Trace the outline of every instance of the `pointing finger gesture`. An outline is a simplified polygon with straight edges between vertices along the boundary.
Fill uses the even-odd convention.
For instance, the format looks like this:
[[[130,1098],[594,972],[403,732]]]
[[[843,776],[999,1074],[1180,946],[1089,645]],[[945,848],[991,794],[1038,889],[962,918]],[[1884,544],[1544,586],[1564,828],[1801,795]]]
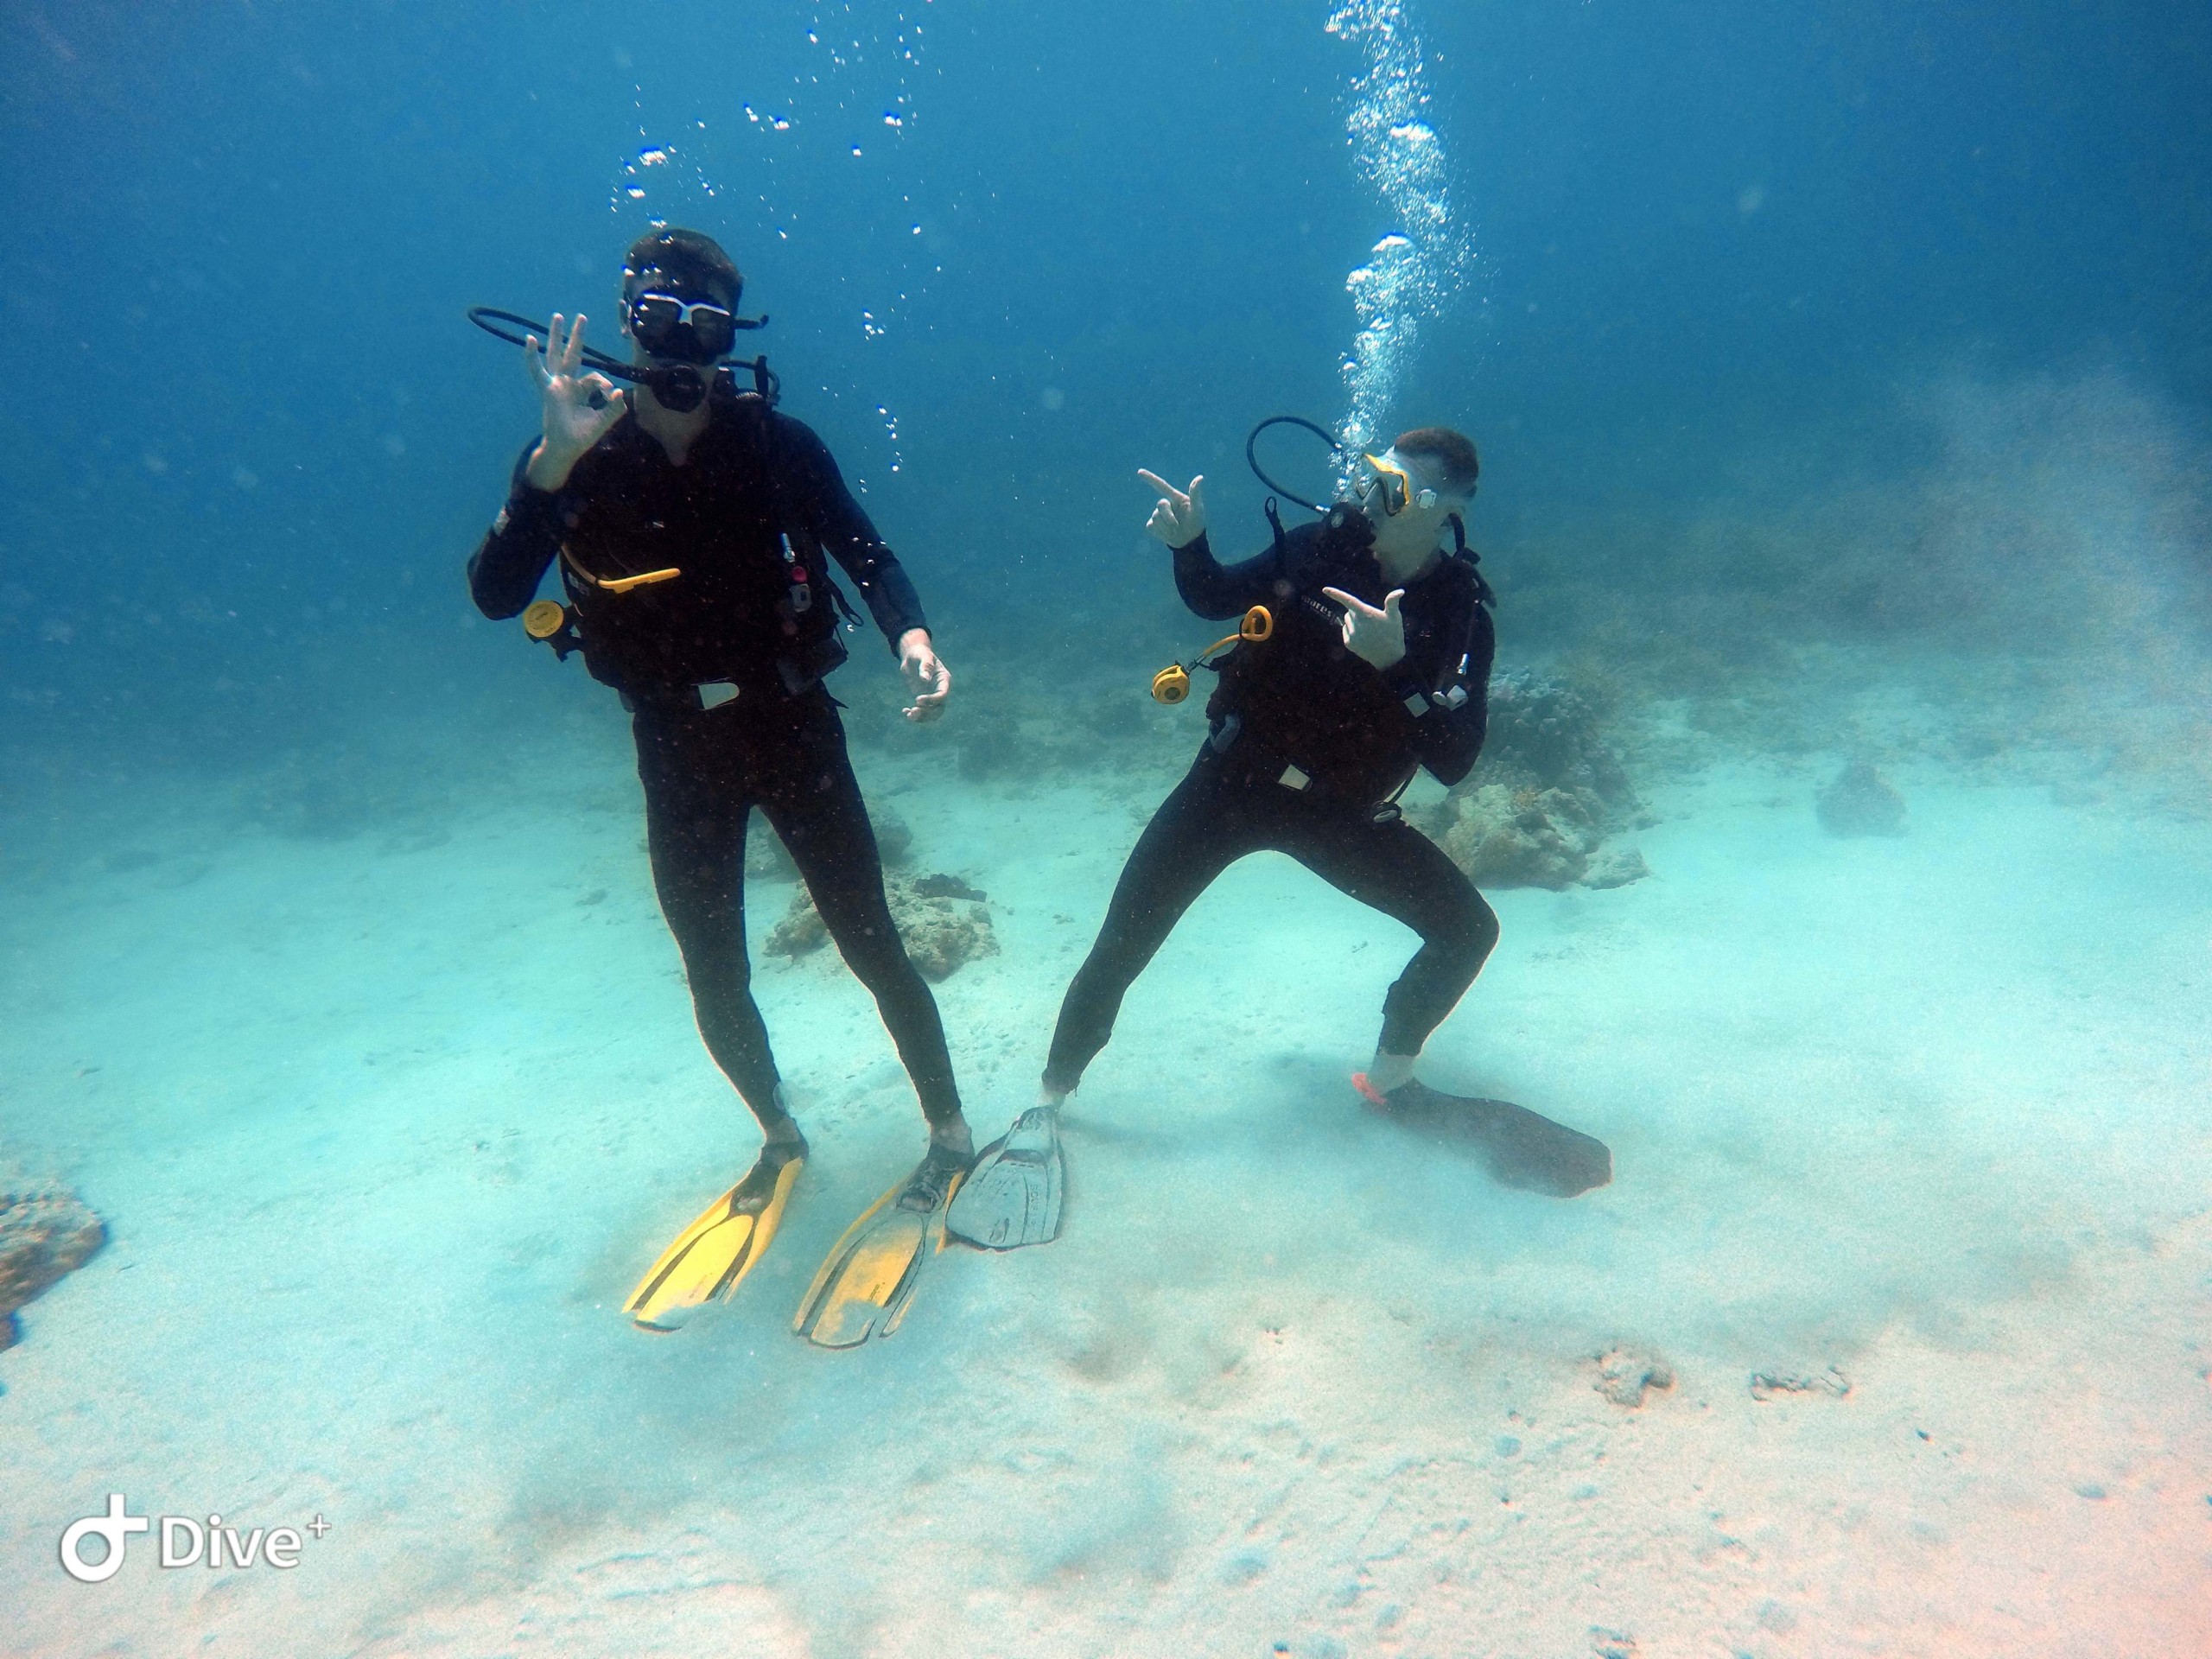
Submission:
[[[1377,608],[1342,588],[1323,588],[1323,594],[1344,607],[1343,639],[1346,649],[1379,671],[1389,670],[1405,657],[1404,626],[1401,608],[1404,589],[1395,589],[1387,594],[1382,607]]]
[[[1186,546],[1205,532],[1206,520],[1202,475],[1194,477],[1187,493],[1173,486],[1162,477],[1148,470],[1140,468],[1138,477],[1160,497],[1146,524],[1148,533],[1173,549]]]

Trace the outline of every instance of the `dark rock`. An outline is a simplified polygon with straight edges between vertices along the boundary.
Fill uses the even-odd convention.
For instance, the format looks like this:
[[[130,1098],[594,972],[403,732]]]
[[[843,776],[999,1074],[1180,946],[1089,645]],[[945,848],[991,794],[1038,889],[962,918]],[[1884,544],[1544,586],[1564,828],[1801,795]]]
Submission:
[[[1899,836],[1904,834],[1905,803],[1901,794],[1867,762],[1855,761],[1847,766],[1838,778],[1816,796],[1816,812],[1820,823],[1828,833],[1840,836]]]
[[[18,1338],[14,1313],[90,1258],[106,1241],[105,1224],[71,1192],[55,1183],[8,1172],[0,1173],[0,1350],[13,1345]]]
[[[921,897],[950,899],[983,902],[988,895],[958,877],[939,873],[922,876],[912,882],[913,892]]]
[[[1851,1383],[1837,1368],[1831,1366],[1816,1376],[1780,1371],[1763,1371],[1751,1375],[1749,1386],[1753,1398],[1763,1402],[1787,1395],[1817,1394],[1830,1398],[1842,1399],[1851,1394]]]

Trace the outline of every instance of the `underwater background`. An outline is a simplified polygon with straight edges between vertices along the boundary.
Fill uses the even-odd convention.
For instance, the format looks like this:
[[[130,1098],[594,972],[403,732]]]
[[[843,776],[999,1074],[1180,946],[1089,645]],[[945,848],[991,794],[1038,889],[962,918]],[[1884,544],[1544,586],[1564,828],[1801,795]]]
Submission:
[[[1349,3],[341,6],[26,3],[0,22],[0,302],[17,353],[0,459],[0,1169],[18,1213],[81,1203],[106,1242],[23,1309],[0,1367],[0,1597],[22,1653],[655,1653],[744,1640],[766,1654],[2182,1654],[2212,1650],[2212,13],[2164,4]],[[1497,594],[1501,720],[1470,789],[1417,788],[1409,812],[1471,869],[1505,924],[1498,953],[1429,1052],[1439,1077],[1540,1109],[1612,1147],[1614,1184],[1569,1204],[1519,1193],[1363,1114],[1347,1086],[1408,938],[1276,858],[1239,866],[1183,923],[1071,1109],[1070,1232],[1050,1250],[938,1260],[898,1338],[845,1357],[806,1351],[786,1322],[819,1251],[913,1154],[920,1126],[872,1006],[829,952],[766,949],[794,889],[769,859],[753,889],[760,994],[817,1160],[775,1255],[711,1324],[651,1339],[618,1310],[660,1244],[751,1159],[754,1129],[702,1052],[645,861],[633,754],[613,695],[472,607],[461,573],[537,416],[518,353],[467,326],[467,306],[585,313],[612,350],[622,250],[658,222],[704,229],[736,257],[788,410],[820,431],[918,588],[956,687],[941,725],[906,727],[891,664],[863,633],[837,682],[861,783],[906,861],[984,891],[993,942],[937,987],[978,1134],[1029,1103],[1055,1010],[1137,830],[1187,763],[1203,721],[1146,697],[1152,671],[1214,633],[1179,606],[1135,469],[1205,477],[1224,556],[1266,541],[1244,437],[1268,415],[1462,427],[1484,457],[1470,537]],[[296,1572],[158,1568],[143,1543],[105,1585],[67,1577],[55,1540],[118,1491],[137,1513],[331,1521]],[[1276,476],[1328,486],[1319,443],[1263,437]]]

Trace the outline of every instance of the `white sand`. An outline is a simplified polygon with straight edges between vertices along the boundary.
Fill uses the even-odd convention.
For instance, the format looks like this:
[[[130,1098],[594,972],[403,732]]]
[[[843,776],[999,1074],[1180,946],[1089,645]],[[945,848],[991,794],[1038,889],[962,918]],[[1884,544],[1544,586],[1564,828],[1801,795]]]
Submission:
[[[2070,1655],[2160,1658],[2212,1652],[2211,833],[2204,826],[1906,772],[1910,836],[1845,842],[1815,827],[1810,771],[1725,766],[1651,796],[1666,821],[1638,837],[1656,876],[1613,893],[1501,893],[1503,944],[1430,1053],[1432,1082],[1521,1100],[1609,1141],[1615,1185],[1567,1204],[1513,1193],[1363,1113],[1343,1078],[1363,1058],[1409,937],[1276,858],[1247,861],[1204,899],[1137,988],[1072,1113],[1070,1226],[1051,1249],[938,1257],[899,1336],[843,1356],[807,1349],[787,1322],[821,1252],[920,1152],[919,1117],[866,997],[830,957],[762,965],[757,984],[816,1151],[779,1243],[735,1303],[668,1338],[632,1331],[618,1304],[665,1239],[750,1160],[752,1127],[701,1051],[640,849],[635,787],[605,731],[433,830],[321,843],[235,837],[194,799],[161,801],[158,862],[22,895],[4,925],[6,1138],[73,1179],[114,1229],[111,1247],[23,1314],[24,1344],[0,1357],[0,1648],[27,1654],[679,1655]],[[989,891],[1003,949],[938,988],[980,1134],[1028,1101],[1055,1009],[1137,826],[1179,768],[1186,732],[1128,775],[1002,789],[954,784],[941,755],[863,753],[862,780],[916,829],[918,868],[960,872]],[[293,1572],[156,1568],[143,1540],[105,1586],[65,1578],[55,1541],[116,1491],[138,1512],[335,1526]],[[1632,1409],[1600,1395],[1596,1356],[1625,1344],[1675,1374]],[[1754,1400],[1760,1371],[1830,1385]],[[758,890],[755,938],[781,912],[781,886]]]

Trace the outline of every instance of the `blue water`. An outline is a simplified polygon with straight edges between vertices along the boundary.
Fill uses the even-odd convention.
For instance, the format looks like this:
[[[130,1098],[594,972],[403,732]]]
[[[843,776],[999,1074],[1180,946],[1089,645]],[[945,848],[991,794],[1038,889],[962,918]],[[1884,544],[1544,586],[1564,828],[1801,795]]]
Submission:
[[[13,22],[5,62],[7,319],[43,396],[14,402],[6,447],[8,687],[45,715],[10,723],[11,753],[99,750],[171,765],[249,765],[266,730],[379,717],[424,720],[539,666],[511,652],[454,651],[454,573],[533,415],[519,367],[457,321],[467,303],[607,311],[623,245],[657,213],[710,227],[736,252],[796,411],[822,427],[959,639],[961,614],[1055,613],[1102,572],[1130,587],[1131,468],[1147,461],[1224,478],[1224,521],[1257,525],[1235,452],[1252,420],[1282,409],[1334,420],[1351,315],[1343,279],[1389,224],[1349,168],[1340,93],[1356,54],[1309,17],[1271,5],[1216,11],[1200,29],[1170,5],[1071,21],[1011,4],[688,14],[620,7],[159,15],[43,6]],[[1744,456],[1821,432],[1824,460],[1900,475],[1925,453],[1889,402],[1897,383],[1960,361],[1993,376],[2114,369],[2193,423],[2212,376],[2204,321],[2207,23],[2183,9],[2119,6],[1953,7],[1872,24],[1849,8],[1559,6],[1419,10],[1456,201],[1474,235],[1477,272],[1402,389],[1402,412],[1443,410],[1476,431],[1489,464],[1478,538],[1514,580],[1534,580],[1560,532],[1610,507],[1645,518],[1726,491]],[[648,143],[672,153],[633,203],[626,166]],[[791,119],[784,133],[747,121],[746,104]]]
[[[1347,282],[1395,232],[1429,264],[1394,318],[1415,343],[1370,383],[1380,429],[1464,427],[1483,454],[1471,531],[1499,595],[1500,667],[1555,673],[1592,690],[1654,823],[1651,884],[1507,894],[1507,948],[1452,1027],[1465,1060],[1584,1100],[1615,1146],[1697,1166],[1656,1183],[1665,1228],[1623,1183],[1605,1227],[1649,1228],[1667,1286],[1724,1282],[1742,1261],[1819,1241],[1748,1300],[1669,1289],[1626,1298],[1688,1375],[1901,1328],[1967,1346],[1987,1307],[2037,1300],[2069,1270],[2039,1252],[2165,1236],[2189,1207],[2148,1124],[2180,1113],[2197,1156],[2212,709],[2212,12],[2177,5],[545,3],[161,8],[47,0],[0,19],[0,296],[14,383],[0,403],[0,1158],[60,1170],[99,1208],[118,1243],[26,1313],[23,1349],[0,1359],[0,1471],[26,1516],[0,1573],[45,1621],[73,1617],[52,1535],[184,1434],[177,1503],[298,1493],[287,1459],[129,1419],[75,1442],[83,1380],[48,1352],[103,1320],[102,1262],[219,1204],[223,1160],[279,1145],[269,1199],[318,1161],[384,1158],[393,1216],[471,1201],[405,1184],[449,1101],[472,1140],[650,1116],[633,1091],[679,1087],[703,1122],[727,1100],[698,1054],[636,855],[622,722],[580,666],[475,617],[461,567],[501,499],[537,405],[517,353],[469,328],[469,306],[582,311],[612,350],[620,257],[652,224],[704,229],[741,264],[783,393],[829,444],[912,575],[958,677],[946,724],[917,735],[897,722],[888,663],[866,642],[840,680],[864,785],[896,804],[935,863],[1018,896],[995,960],[940,992],[979,1131],[1023,1103],[1062,987],[1135,825],[1196,739],[1142,699],[1153,669],[1209,633],[1177,606],[1134,471],[1205,474],[1224,552],[1258,548],[1262,488],[1243,470],[1246,431],[1290,412],[1346,419],[1358,318]],[[1321,1633],[1344,1575],[1331,1544],[1193,1566],[1209,1504],[1084,1462],[1081,1410],[1021,1427],[1106,1497],[1039,1499],[1020,1588],[900,1512],[912,1584],[851,1553],[810,1561],[809,1526],[842,1537],[865,1506],[779,1511],[785,1530],[687,1631],[774,1626],[767,1651],[903,1652],[936,1630],[961,1651],[1553,1651],[1533,1627],[1456,1633],[1401,1586],[1395,1618]],[[1176,1139],[1168,1103],[1192,1066],[1225,1122],[1268,1124],[1224,1051],[1360,1061],[1381,981],[1337,995],[1317,951],[1401,956],[1402,938],[1353,910],[1305,910],[1280,870],[1193,917],[1207,938],[1249,938],[1227,969],[1187,939],[1169,1001],[1131,1007],[1169,1082],[1109,1077],[1088,1155],[1220,1160]],[[560,1339],[505,1309],[556,1305],[612,1348],[632,1335],[599,1306],[717,1182],[722,1151],[639,1154],[614,1187],[586,1179],[600,1142],[576,1130],[538,1179],[584,1211],[475,1273],[465,1250],[432,1316],[494,1303],[511,1380]],[[1158,1365],[1100,1446],[1166,1470],[1179,1436],[1229,1462],[1266,1443],[1178,1415],[1221,1370],[1208,1320],[947,1294],[925,1351],[939,1376],[970,1376],[993,1319],[1054,1350],[1078,1392]],[[1635,1279],[1637,1254],[1533,1216],[1562,1257],[1402,1300],[1407,1354],[1540,1376],[1608,1329],[1600,1264]],[[518,1555],[514,1586],[675,1502],[666,1471],[537,1467],[492,1389],[450,1409],[490,1469],[475,1528],[578,1479],[603,1487]],[[480,1540],[380,1600],[378,1571],[346,1579],[327,1652],[522,1650],[508,1607],[480,1628],[405,1624],[448,1592],[474,1606],[505,1568]],[[618,1433],[623,1396],[713,1486],[765,1446],[670,1427],[753,1344],[789,1344],[772,1316],[713,1351],[720,1372],[641,1373],[626,1358],[558,1367],[585,1415],[559,1435]],[[2025,1652],[2183,1650],[2185,1612],[2101,1626],[2094,1607],[2177,1607],[2202,1553],[2145,1553],[2145,1579],[2053,1605]],[[1426,148],[1395,203],[1361,170],[1363,33],[1382,13],[1419,64]],[[1871,757],[1903,784],[1923,864],[1853,873],[1812,825],[1815,787]],[[835,1436],[821,1414],[927,1416],[930,1459],[983,1396],[810,1374],[771,1358],[782,1433]],[[1748,1567],[1642,1651],[1856,1651],[1801,1606],[1786,1622]],[[176,1617],[219,1636],[217,1651],[276,1653],[287,1588],[225,1613],[142,1585],[99,1651],[168,1651]],[[1548,1605],[1698,1505],[1546,1534]],[[1736,1073],[1841,1088],[1854,1128],[1761,1141]],[[1878,1199],[1878,1219],[1829,1225],[1845,1163],[1879,1158],[1900,1099],[1929,1167]],[[915,1136],[881,1054],[829,1118],[894,1163]],[[2077,1171],[2092,1221],[2002,1197],[2015,1108],[2043,1126],[2021,1166]],[[546,1105],[488,1058],[558,1030],[596,1084]],[[2158,1467],[2206,1444],[2205,1409],[2177,1392],[2113,1433]],[[1292,1452],[1280,1496],[1312,1538],[1351,1537],[1360,1504]],[[818,1018],[857,1056],[877,1039],[849,981],[780,990],[772,1022]],[[405,1479],[376,1484],[379,1563],[428,1546],[435,1521]],[[1560,1021],[1577,996],[1605,1012],[1507,1060],[1483,1050],[1494,1007]],[[1912,896],[1888,954],[1834,928],[1868,880]],[[2031,1053],[1977,1023],[2084,1001],[2075,1047]],[[195,1367],[221,1356],[270,1390],[259,1325],[187,1340]],[[359,1465],[407,1460],[276,1414],[276,1443],[338,1446],[334,1497]],[[1414,1392],[1370,1430],[1422,1439],[1474,1408]],[[1138,1252],[1163,1275],[1233,1274],[1211,1234]],[[404,1110],[328,1069],[413,1056]],[[1685,997],[1681,973],[1780,1000],[1772,1015]],[[581,929],[619,926],[627,977],[597,983]],[[1967,1063],[1882,996],[1955,1010]],[[1962,1184],[1956,1236],[1884,1254]],[[968,1610],[904,1621],[890,1609],[931,1584]],[[1451,1224],[1378,1247],[1459,1262]],[[1325,1272],[1249,1314],[1333,1305]],[[1280,433],[1277,464],[1325,488],[1323,457]],[[1740,1214],[1712,1171],[1742,1160],[1760,1194]],[[425,1393],[467,1395],[465,1353],[438,1358]],[[2171,1335],[2180,1293],[2146,1290],[2143,1327]],[[1604,1610],[1567,1621],[1592,1652],[1617,1628]],[[1144,1180],[1102,1171],[1104,1199],[1138,1204]],[[48,1622],[24,1651],[91,1651]],[[1253,1129],[1252,1168],[1302,1168]],[[868,1466],[857,1442],[825,1455],[840,1480]]]

